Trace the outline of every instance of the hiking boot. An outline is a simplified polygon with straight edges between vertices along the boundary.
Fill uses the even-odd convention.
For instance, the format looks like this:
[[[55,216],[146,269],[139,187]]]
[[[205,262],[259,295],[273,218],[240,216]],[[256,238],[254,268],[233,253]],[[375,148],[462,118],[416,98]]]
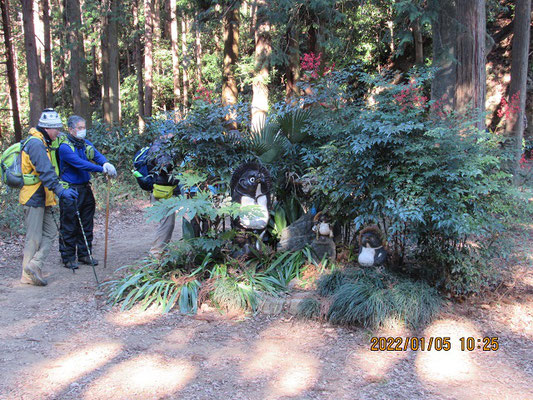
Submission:
[[[33,268],[26,266],[23,270],[21,279],[21,283],[29,284],[37,286],[45,286],[47,285],[47,281],[42,276],[41,272],[39,268]]]
[[[85,256],[83,257],[79,257],[78,260],[81,263],[88,265],[95,265],[95,266],[99,264],[98,260],[94,258],[92,258],[93,262],[91,262],[91,258],[89,256]]]
[[[68,260],[70,261],[65,261],[63,265],[64,267],[69,269],[74,270],[79,268],[78,263],[74,260]]]

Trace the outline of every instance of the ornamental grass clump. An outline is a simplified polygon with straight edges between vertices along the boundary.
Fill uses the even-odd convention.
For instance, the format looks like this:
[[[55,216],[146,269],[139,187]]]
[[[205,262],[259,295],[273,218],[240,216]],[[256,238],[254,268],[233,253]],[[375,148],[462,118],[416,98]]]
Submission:
[[[338,270],[321,278],[318,284],[318,293],[321,297],[322,303],[326,305],[325,315],[327,320],[335,324],[350,325],[361,325],[368,328],[377,328],[391,325],[395,323],[404,323],[411,327],[416,328],[429,322],[439,308],[441,300],[436,290],[425,283],[382,273],[373,269],[345,271]],[[321,306],[319,301],[313,298],[302,304],[298,313],[302,318],[317,318],[320,314]]]

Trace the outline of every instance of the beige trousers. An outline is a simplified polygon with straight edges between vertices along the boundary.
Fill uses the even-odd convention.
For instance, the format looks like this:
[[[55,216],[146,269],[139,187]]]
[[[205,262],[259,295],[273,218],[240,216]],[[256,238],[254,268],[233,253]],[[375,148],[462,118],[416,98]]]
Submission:
[[[26,231],[25,244],[23,252],[23,259],[22,266],[23,270],[27,268],[34,270],[40,271],[42,266],[48,255],[57,234],[57,227],[53,218],[52,207],[29,207],[25,206],[25,223]]]
[[[155,233],[155,236],[150,250],[150,254],[155,257],[159,257],[163,249],[170,241],[172,237],[173,232],[175,225],[175,213],[164,218],[160,221]],[[151,202],[153,203],[158,200],[151,196]]]

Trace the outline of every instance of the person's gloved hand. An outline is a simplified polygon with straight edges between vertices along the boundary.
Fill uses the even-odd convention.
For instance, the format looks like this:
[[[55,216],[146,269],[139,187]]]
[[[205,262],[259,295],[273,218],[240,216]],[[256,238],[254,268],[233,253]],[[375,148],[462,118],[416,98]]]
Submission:
[[[78,197],[78,192],[73,189],[69,188],[63,190],[60,195],[60,198],[64,200],[74,202]]]
[[[115,176],[116,178],[117,174],[115,167],[111,164],[107,162],[103,164],[103,173],[104,173],[109,176],[114,178]]]

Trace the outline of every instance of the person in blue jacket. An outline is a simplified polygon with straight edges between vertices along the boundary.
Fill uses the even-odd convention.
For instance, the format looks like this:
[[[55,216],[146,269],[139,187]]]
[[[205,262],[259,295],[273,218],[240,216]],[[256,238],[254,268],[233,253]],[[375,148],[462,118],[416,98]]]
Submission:
[[[101,153],[97,151],[91,142],[85,139],[86,135],[86,121],[81,117],[74,115],[67,120],[68,134],[58,147],[60,178],[63,183],[78,192],[77,201],[70,201],[66,199],[60,199],[60,239],[59,248],[64,266],[71,269],[77,269],[76,255],[79,262],[90,265],[89,250],[92,255],[93,228],[93,222],[95,211],[95,200],[90,184],[90,172],[103,173],[111,177],[116,177],[116,169]],[[81,228],[85,234],[89,248],[87,249]],[[93,256],[94,266],[99,263]],[[76,212],[79,211],[82,227]]]

